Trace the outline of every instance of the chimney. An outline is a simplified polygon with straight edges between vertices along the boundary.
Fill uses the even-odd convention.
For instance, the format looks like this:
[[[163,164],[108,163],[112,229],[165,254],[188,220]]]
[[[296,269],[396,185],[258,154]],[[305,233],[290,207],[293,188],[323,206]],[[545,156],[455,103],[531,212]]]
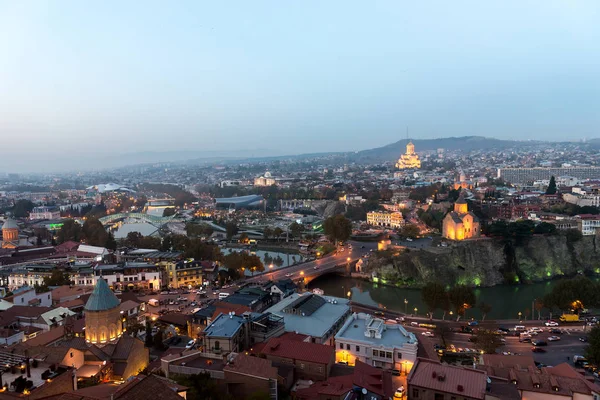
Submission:
[[[73,369],[72,373],[73,379],[73,391],[77,391],[78,389],[77,378],[76,369]]]

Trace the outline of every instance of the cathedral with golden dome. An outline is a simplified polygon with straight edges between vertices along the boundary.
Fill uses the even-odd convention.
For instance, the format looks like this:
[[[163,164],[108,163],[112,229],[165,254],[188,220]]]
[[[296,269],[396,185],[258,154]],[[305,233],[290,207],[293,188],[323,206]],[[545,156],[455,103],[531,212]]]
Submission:
[[[414,148],[414,144],[410,140],[406,147],[406,153],[402,155],[398,161],[395,165],[397,169],[417,169],[421,167],[421,162],[419,156],[415,152]]]

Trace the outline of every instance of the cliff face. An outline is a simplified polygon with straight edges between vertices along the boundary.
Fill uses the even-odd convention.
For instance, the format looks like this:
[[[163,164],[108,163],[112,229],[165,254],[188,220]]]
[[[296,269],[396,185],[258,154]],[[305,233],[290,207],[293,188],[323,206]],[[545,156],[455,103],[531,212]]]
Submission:
[[[597,236],[588,236],[572,243],[563,235],[556,236],[534,236],[521,243],[516,243],[512,240],[494,239],[460,242],[446,248],[436,247],[424,250],[407,250],[387,260],[374,260],[368,268],[388,284],[403,286],[419,286],[429,281],[438,281],[451,285],[456,283],[474,286],[492,286],[505,283],[542,281],[553,277],[574,275],[579,272],[588,273],[600,273],[600,248],[596,248]]]

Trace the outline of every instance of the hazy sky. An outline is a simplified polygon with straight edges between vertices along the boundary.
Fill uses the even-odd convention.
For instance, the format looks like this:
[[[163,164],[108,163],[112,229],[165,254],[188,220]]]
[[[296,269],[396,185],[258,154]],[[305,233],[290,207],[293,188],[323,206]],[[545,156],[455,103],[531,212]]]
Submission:
[[[518,139],[541,138],[557,140],[600,136],[600,1],[553,0],[453,1],[332,1],[79,1],[0,0],[0,134],[2,146],[29,158],[25,165],[39,166],[38,154],[52,154],[44,163],[94,152],[98,155],[142,151],[274,149],[277,153],[354,150],[379,146],[404,138],[407,125],[413,138],[473,135]]]

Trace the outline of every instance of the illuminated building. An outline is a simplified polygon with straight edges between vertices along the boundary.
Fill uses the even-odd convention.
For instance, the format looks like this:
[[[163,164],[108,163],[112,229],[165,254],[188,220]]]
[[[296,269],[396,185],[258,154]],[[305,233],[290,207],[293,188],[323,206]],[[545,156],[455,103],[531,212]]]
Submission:
[[[264,176],[261,176],[254,179],[254,186],[271,186],[276,184],[276,180],[272,177],[270,172],[266,172]]]
[[[9,218],[4,221],[4,223],[2,226],[2,236],[3,238],[1,247],[4,248],[10,249],[18,247],[19,239],[19,230],[16,222]]]
[[[401,324],[386,324],[384,320],[364,313],[353,313],[335,336],[336,362],[343,362],[353,366],[357,360],[373,366],[388,369],[395,369],[405,373],[410,371],[417,358],[418,341],[415,335],[408,332]]]
[[[444,238],[455,240],[462,240],[472,238],[476,238],[480,236],[480,223],[478,217],[473,213],[468,211],[468,206],[461,192],[461,194],[454,205],[454,210],[448,213],[443,220],[443,230],[442,234]]]
[[[121,337],[123,331],[122,326],[122,320],[120,312],[120,301],[110,289],[107,283],[104,279],[98,279],[97,283],[84,308],[85,318],[85,341],[95,344],[107,343]]]
[[[402,155],[396,164],[396,168],[401,169],[416,169],[421,167],[421,162],[418,155],[414,152],[414,144],[411,142],[409,142],[406,147],[406,153]]]
[[[367,223],[370,225],[377,226],[394,228],[398,228],[402,226],[404,222],[402,214],[399,212],[382,212],[375,211],[367,213]]]
[[[34,207],[31,212],[29,218],[31,220],[51,220],[60,218],[60,212],[57,208],[53,207],[45,206],[40,206],[38,207]]]

